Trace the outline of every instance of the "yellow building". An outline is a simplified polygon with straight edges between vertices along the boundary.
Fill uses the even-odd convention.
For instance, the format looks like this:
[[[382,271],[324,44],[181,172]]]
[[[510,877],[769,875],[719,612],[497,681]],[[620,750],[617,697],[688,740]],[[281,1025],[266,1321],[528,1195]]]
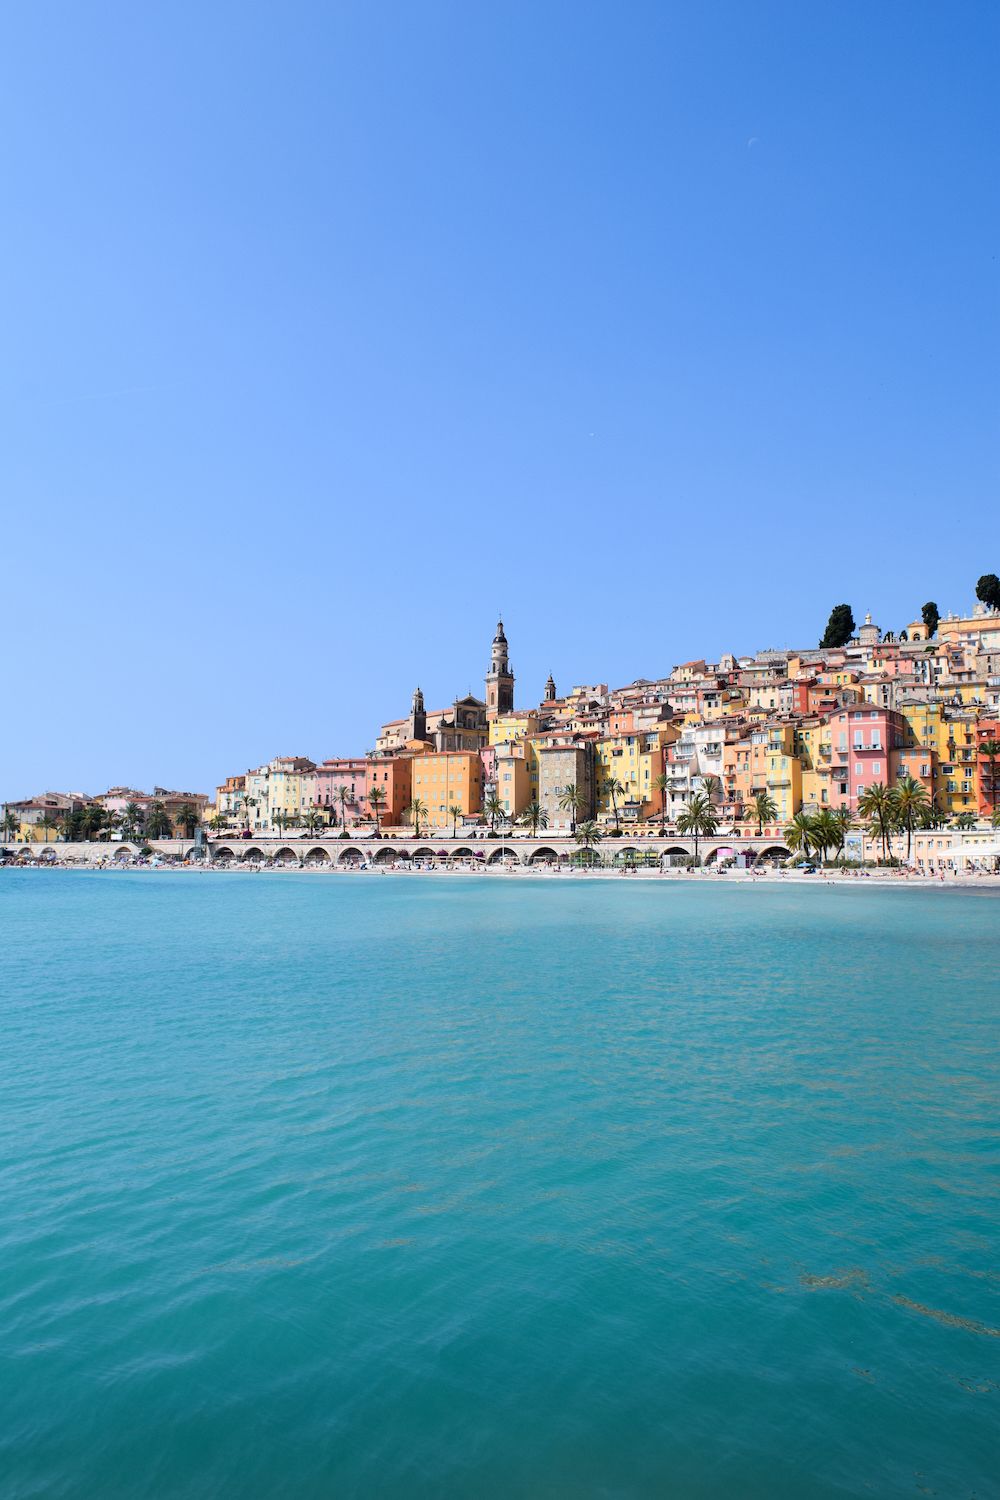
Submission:
[[[830,791],[832,759],[832,730],[828,720],[815,720],[802,722],[796,729],[794,741],[795,752],[799,761],[801,777],[801,805],[804,811],[813,813],[831,805]]]
[[[926,785],[938,812],[946,816],[977,811],[978,801],[975,717],[971,712],[949,714],[945,706],[937,701],[902,705],[900,712],[905,722],[905,741],[896,764]]]
[[[495,760],[495,779],[497,794],[508,817],[518,817],[537,795],[537,766],[535,774],[535,783],[531,780],[527,746],[523,742],[497,745]]]
[[[479,754],[471,751],[431,751],[413,756],[411,767],[412,798],[425,804],[427,811],[421,815],[421,826],[445,830],[465,818],[480,813],[482,808],[482,762]]]
[[[489,745],[509,744],[528,739],[539,732],[541,721],[539,715],[531,711],[520,711],[496,716],[489,721]]]
[[[268,803],[271,826],[279,831],[298,823],[312,802],[312,776],[315,770],[315,763],[305,757],[278,757],[269,764]]]
[[[664,747],[678,738],[680,728],[672,723],[656,730],[622,734],[599,739],[595,745],[596,800],[598,816],[613,822],[616,802],[619,819],[630,822],[659,816],[662,805],[662,792],[655,783],[664,769]],[[611,796],[610,785],[613,778],[623,788]]]

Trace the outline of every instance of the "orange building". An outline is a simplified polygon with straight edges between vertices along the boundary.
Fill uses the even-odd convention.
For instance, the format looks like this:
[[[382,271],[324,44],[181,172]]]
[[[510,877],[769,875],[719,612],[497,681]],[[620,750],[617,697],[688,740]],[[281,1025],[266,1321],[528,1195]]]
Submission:
[[[383,794],[378,810],[378,822],[384,826],[401,826],[404,822],[404,813],[411,800],[411,774],[412,758],[409,754],[390,756],[374,756],[368,760],[365,781],[365,802],[373,818],[377,810],[372,800],[372,792],[376,789]]]
[[[420,821],[429,828],[446,829],[458,820],[479,814],[482,808],[483,765],[480,755],[474,751],[455,751],[416,752],[410,759],[411,777],[411,797],[424,803],[427,809]]]

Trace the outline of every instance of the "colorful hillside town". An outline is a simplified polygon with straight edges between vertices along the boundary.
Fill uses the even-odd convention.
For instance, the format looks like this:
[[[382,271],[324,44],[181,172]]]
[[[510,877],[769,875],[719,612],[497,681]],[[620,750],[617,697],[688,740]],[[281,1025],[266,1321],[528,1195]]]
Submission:
[[[5,843],[99,839],[216,838],[373,837],[431,834],[437,839],[485,836],[514,828],[587,842],[628,832],[780,837],[791,851],[831,845],[843,847],[848,830],[859,825],[882,840],[903,829],[1000,827],[1000,586],[987,574],[972,612],[941,617],[933,603],[900,631],[883,631],[868,613],[858,628],[848,605],[836,606],[820,646],[686,661],[656,680],[639,679],[619,688],[597,683],[560,690],[550,674],[537,700],[519,708],[504,622],[497,622],[481,697],[465,695],[430,709],[417,685],[406,714],[380,725],[366,753],[321,760],[288,754],[226,777],[213,796],[156,787],[149,793],[117,785],[102,795],[50,792],[2,807]]]

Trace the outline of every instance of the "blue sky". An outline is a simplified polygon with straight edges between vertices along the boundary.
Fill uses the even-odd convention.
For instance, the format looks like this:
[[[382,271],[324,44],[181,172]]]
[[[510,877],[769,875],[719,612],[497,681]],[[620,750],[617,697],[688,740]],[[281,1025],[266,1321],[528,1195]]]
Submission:
[[[421,683],[431,707],[483,682],[498,606],[503,608],[521,703],[537,701],[550,667],[560,685],[657,675],[690,656],[817,641],[835,601],[898,629],[930,597],[944,609],[968,606],[979,573],[998,570],[998,9],[994,4],[604,3],[176,3],[155,7],[97,2],[16,6],[6,14],[0,80],[4,230],[0,240],[0,401],[5,709],[0,748],[0,796],[122,782],[202,788],[275,754],[359,754]]]

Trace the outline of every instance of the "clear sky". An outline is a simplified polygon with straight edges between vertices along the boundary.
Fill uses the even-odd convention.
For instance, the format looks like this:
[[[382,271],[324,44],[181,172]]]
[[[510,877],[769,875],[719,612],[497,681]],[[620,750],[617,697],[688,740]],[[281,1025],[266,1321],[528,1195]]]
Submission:
[[[977,576],[1000,569],[998,479],[998,195],[1000,8],[994,3],[799,3],[541,0],[119,4],[55,1],[7,8],[0,65],[0,462],[3,666],[0,796],[124,783],[201,789],[276,754],[360,754],[420,683],[431,708],[482,684],[498,609],[502,606],[521,703],[537,702],[550,667],[559,686],[658,675],[690,656],[817,642],[832,604],[844,600],[897,630],[931,597],[945,610],[970,606]]]

